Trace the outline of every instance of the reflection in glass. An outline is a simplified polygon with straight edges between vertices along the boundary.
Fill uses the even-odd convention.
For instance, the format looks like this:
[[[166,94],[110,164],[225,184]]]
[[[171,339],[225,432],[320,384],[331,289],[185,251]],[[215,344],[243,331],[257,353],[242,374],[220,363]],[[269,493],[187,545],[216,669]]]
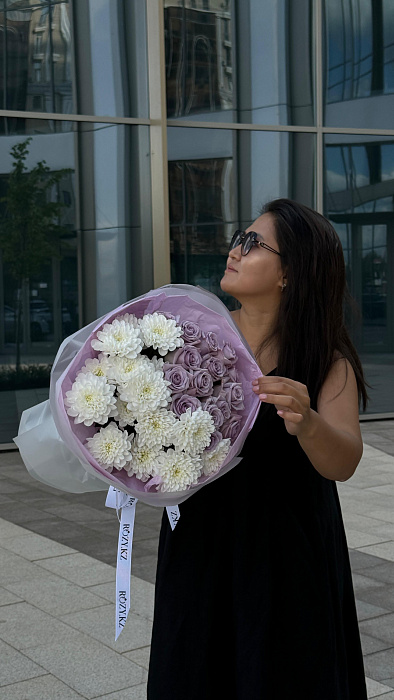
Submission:
[[[324,54],[325,104],[325,123],[330,126],[342,126],[376,128],[392,128],[392,119],[393,101],[389,95],[394,93],[394,8],[392,0],[324,0],[324,17],[326,49]],[[371,99],[375,100],[374,104],[369,103]]]
[[[192,1],[177,2],[169,0],[165,0],[165,35],[167,94],[167,116],[172,117],[207,111],[213,111],[231,109],[233,105],[233,85],[232,72],[233,68],[232,49],[231,11],[230,2]]]
[[[370,413],[391,411],[389,396],[394,388],[392,365],[394,349],[394,223],[393,216],[394,194],[394,140],[386,138],[327,135],[325,149],[325,215],[331,220],[341,239],[344,251],[348,286],[360,312],[360,320],[352,319],[349,330],[362,360],[368,381],[372,383]]]
[[[235,33],[234,26],[233,5],[227,0],[165,0],[165,39],[167,94],[167,117],[172,118],[192,115],[195,119],[207,117],[211,120],[217,120],[267,124],[314,124],[313,31],[312,0],[286,4],[286,13],[282,1],[262,2],[256,0],[237,4],[237,24]],[[233,40],[236,33],[236,46]]]
[[[7,2],[7,9],[2,16],[3,30],[0,34],[1,75],[6,79],[0,86],[0,98],[3,109],[45,112],[56,112],[71,113],[74,109],[73,104],[71,70],[71,36],[70,9],[67,1],[63,2],[46,4],[22,2]]]
[[[194,129],[185,138],[180,132],[191,131],[172,127],[168,129],[170,227],[171,265],[171,282],[176,283],[198,284],[218,295],[229,308],[236,308],[237,302],[224,293],[219,286],[226,264],[231,237],[237,228],[246,228],[259,214],[260,207],[268,200],[281,196],[289,197],[314,207],[314,179],[315,137],[311,134],[239,131]]]
[[[0,109],[42,112],[95,114],[117,116],[148,116],[146,41],[146,10],[144,0],[132,0],[119,3],[112,0],[77,2],[72,4],[73,18],[71,23],[71,7],[69,1],[7,0],[4,11],[0,8]]]

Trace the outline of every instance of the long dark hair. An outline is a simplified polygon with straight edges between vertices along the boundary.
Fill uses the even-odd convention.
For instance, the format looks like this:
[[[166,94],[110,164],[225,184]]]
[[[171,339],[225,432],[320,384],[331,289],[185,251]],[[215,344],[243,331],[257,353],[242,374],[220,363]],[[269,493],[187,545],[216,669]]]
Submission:
[[[334,228],[324,216],[299,202],[284,198],[271,200],[261,207],[260,215],[270,212],[274,219],[275,229],[279,250],[282,255],[282,266],[286,273],[286,286],[282,294],[276,322],[269,335],[259,346],[255,354],[257,358],[265,347],[276,339],[279,350],[277,370],[278,375],[288,377],[307,385],[312,407],[317,405],[319,392],[338,353],[349,361],[355,373],[357,383],[359,406],[362,398],[364,412],[369,398],[366,389],[366,382],[360,360],[345,326],[345,304],[355,309],[355,303],[350,294],[346,280],[344,255],[340,240]]]

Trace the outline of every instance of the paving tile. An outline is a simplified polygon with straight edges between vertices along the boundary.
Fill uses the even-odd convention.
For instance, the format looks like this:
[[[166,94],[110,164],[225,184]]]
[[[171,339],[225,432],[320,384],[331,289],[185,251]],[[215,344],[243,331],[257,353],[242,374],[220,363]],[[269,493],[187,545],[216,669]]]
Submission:
[[[363,591],[372,588],[377,588],[384,587],[385,583],[386,582],[378,581],[368,575],[370,570],[366,569],[367,575],[363,575],[359,572],[352,572],[353,585],[356,596]]]
[[[31,647],[74,639],[79,636],[75,629],[58,620],[52,616],[25,602],[6,606],[0,610],[0,638],[4,641],[20,651]]]
[[[47,574],[44,575],[44,570],[33,563],[11,552],[0,547],[0,584],[8,589],[12,592],[12,584],[21,581],[31,580],[35,578],[45,578]]]
[[[391,694],[394,699],[394,695],[391,691],[390,686],[371,679],[366,676],[367,694],[368,698],[379,698],[379,700],[388,700]]]
[[[52,516],[51,518],[46,518],[43,520],[35,520],[24,523],[24,528],[48,538],[52,540],[68,546],[72,546],[71,543],[74,537],[78,540],[84,537],[91,537],[93,531],[80,524],[72,523],[66,520]]]
[[[50,513],[46,513],[42,510],[34,508],[28,505],[24,504],[17,507],[13,504],[2,505],[1,513],[1,517],[14,523],[23,525],[26,522],[36,520],[40,520],[51,517]]]
[[[65,555],[74,553],[73,549],[36,534],[29,533],[28,535],[19,536],[6,538],[2,538],[0,542],[2,548],[16,553],[20,556],[31,561],[43,559],[50,557]]]
[[[389,642],[385,642],[361,631],[360,628],[360,636],[363,655],[364,656],[381,650],[390,648],[393,645]]]
[[[366,619],[373,618],[377,618],[386,614],[392,613],[390,609],[381,607],[374,605],[362,600],[358,597],[356,597],[355,600],[358,620],[359,622]]]
[[[0,700],[79,700],[83,697],[54,677],[49,675],[39,677],[16,683],[6,687],[0,688]]]
[[[346,527],[345,527],[347,543],[348,543],[348,547],[355,549],[355,548],[359,549],[366,546],[380,544],[386,542],[391,539],[386,536],[382,535],[377,535],[372,533],[368,533],[358,530]]]
[[[140,684],[145,681],[145,670],[122,656],[85,635],[80,635],[78,641],[67,641],[56,644],[45,645],[25,650],[24,654],[44,668],[84,697],[90,699],[112,693],[119,698],[119,691]]]
[[[135,663],[142,666],[147,670],[149,670],[150,654],[150,646],[145,646],[147,647],[142,647],[129,652],[124,653],[124,655]]]
[[[364,576],[364,575],[378,582],[381,582],[394,584],[394,564],[388,561],[376,566],[371,571],[371,568],[362,569],[358,569],[358,573]]]
[[[394,562],[394,540],[392,540],[387,542],[378,544],[374,544],[366,547],[358,547],[359,551],[361,551],[372,554],[378,556],[383,559]]]
[[[357,570],[361,569],[372,568],[387,563],[387,562],[378,557],[355,550],[349,549],[349,554],[351,566],[351,570]]]
[[[389,648],[391,649],[384,650],[365,656],[363,660],[364,661],[365,675],[385,684],[385,679],[392,677],[394,672],[394,647]]]
[[[111,582],[115,582],[116,573],[115,568],[98,561],[91,557],[81,553],[76,553],[68,555],[46,559],[39,562],[38,565],[82,587],[92,586],[96,584]]]
[[[133,574],[137,577],[149,582],[155,584],[156,579],[157,561],[157,556],[152,554],[145,556],[140,555],[140,556],[134,558],[132,564],[132,568]]]
[[[53,514],[66,520],[70,520],[72,522],[87,524],[91,521],[104,520],[113,521],[113,516],[112,509],[107,509],[103,504],[103,508],[101,512],[84,504],[79,504],[74,503],[70,504],[49,507],[44,510],[49,514]]]
[[[391,646],[394,646],[394,612],[390,612],[390,613],[382,615],[378,617],[370,619],[359,620],[360,633],[367,634],[382,642]]]
[[[104,696],[102,695],[97,697],[97,700],[146,700],[147,696],[147,683],[142,683],[144,684],[127,688],[122,691],[114,693],[109,694]]]
[[[4,642],[0,640],[0,687],[12,684],[13,683],[46,674],[46,671],[40,666]]]
[[[151,621],[135,613],[129,612],[126,624],[123,630],[115,643],[115,605],[106,605],[92,610],[80,611],[82,612],[62,616],[61,620],[78,630],[101,642],[115,651],[121,653],[149,645],[151,642],[151,637],[152,625]]]
[[[45,578],[41,579],[37,578],[15,582],[11,584],[6,584],[4,587],[16,595],[21,597],[27,602],[46,612],[59,616],[104,605],[105,601],[101,598],[72,583],[50,573],[45,570]]]
[[[0,547],[1,545],[1,539],[5,537],[5,538],[28,534],[25,529],[13,523],[6,520],[0,518]]]
[[[14,603],[21,602],[22,599],[16,596],[12,593],[6,589],[1,586],[0,587],[0,607],[2,606],[9,605]]]

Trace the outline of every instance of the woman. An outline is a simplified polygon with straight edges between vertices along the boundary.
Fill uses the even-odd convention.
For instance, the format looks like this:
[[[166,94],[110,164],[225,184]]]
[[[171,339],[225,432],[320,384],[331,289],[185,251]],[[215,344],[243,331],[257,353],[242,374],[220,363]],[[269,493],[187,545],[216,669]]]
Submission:
[[[231,313],[254,353],[262,372],[254,388],[261,401],[259,415],[242,448],[242,461],[228,473],[206,486],[180,505],[181,520],[173,532],[163,512],[159,545],[147,700],[336,700],[367,700],[362,653],[346,537],[335,481],[347,481],[354,473],[364,451],[357,410],[362,397],[364,409],[368,398],[361,364],[343,323],[343,299],[348,296],[342,247],[334,229],[322,215],[290,199],[278,199],[268,203],[247,231],[234,233],[221,288],[241,303],[240,309]],[[250,488],[242,487],[247,470]]]

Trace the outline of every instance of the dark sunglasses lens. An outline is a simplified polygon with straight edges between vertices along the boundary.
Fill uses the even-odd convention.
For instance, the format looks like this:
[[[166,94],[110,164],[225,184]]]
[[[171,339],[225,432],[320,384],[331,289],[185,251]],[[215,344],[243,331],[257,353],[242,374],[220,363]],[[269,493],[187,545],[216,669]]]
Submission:
[[[241,241],[241,233],[240,231],[236,231],[233,236],[230,243],[230,250],[231,250],[239,245]]]
[[[245,236],[242,247],[242,254],[244,255],[248,254],[253,244],[253,237],[252,233],[248,232]]]

